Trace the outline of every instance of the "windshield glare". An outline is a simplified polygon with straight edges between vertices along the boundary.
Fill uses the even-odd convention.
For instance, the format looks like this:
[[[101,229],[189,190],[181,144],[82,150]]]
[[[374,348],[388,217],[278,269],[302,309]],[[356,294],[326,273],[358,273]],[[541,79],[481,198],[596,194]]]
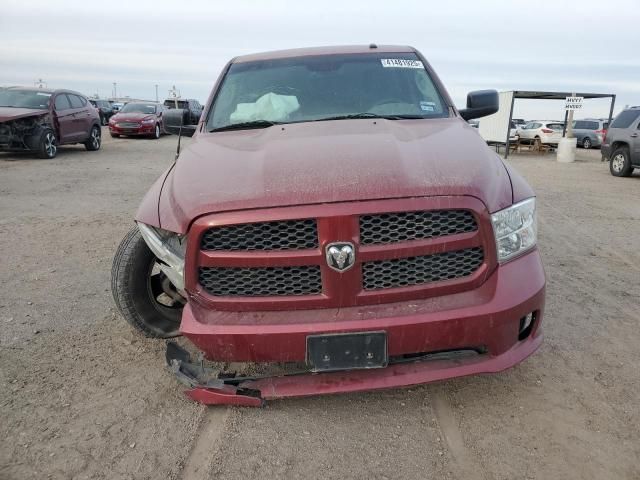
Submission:
[[[232,64],[225,77],[207,121],[208,131],[234,124],[264,120],[280,123],[305,122],[359,114],[371,114],[383,117],[407,116],[411,118],[435,118],[448,116],[448,109],[432,80],[415,53],[367,53],[356,54],[313,56],[239,63]]]
[[[130,103],[124,105],[120,110],[121,113],[135,113],[152,114],[156,113],[156,106],[152,104]]]
[[[0,106],[3,107],[27,108],[34,109],[47,109],[51,95],[50,93],[32,90],[0,89]]]

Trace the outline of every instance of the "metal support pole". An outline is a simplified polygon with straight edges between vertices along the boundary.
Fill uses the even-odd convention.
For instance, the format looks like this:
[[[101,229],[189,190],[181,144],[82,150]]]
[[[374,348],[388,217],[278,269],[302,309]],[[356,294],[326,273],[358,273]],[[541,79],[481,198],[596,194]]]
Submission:
[[[610,128],[612,121],[612,117],[615,103],[616,95],[611,95],[611,104],[608,118],[607,127],[605,130],[609,131],[607,130]],[[601,161],[606,161],[606,159],[603,154],[601,157]],[[606,133],[605,136],[606,138]],[[603,140],[604,142],[604,137]]]
[[[564,124],[563,127],[563,138],[567,137],[566,136],[567,124],[568,114],[568,110],[565,110]]]
[[[573,138],[573,124],[574,110],[572,109],[568,111],[568,115],[567,119],[565,123],[565,127],[567,130],[567,138]],[[571,97],[575,97],[577,95],[574,93],[572,93]]]
[[[612,117],[615,103],[616,95],[612,95],[611,98],[611,103],[609,115],[608,120],[608,125],[607,129],[608,129],[612,121]]]
[[[511,125],[513,112],[515,95],[515,90],[512,94],[510,109],[509,119],[508,120],[506,138],[504,159],[506,160],[508,158],[509,148],[509,142]]]

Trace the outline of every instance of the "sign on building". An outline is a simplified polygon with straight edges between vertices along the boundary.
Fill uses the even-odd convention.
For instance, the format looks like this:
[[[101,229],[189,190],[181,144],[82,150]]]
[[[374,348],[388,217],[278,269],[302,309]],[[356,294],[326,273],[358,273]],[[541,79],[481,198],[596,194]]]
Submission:
[[[576,97],[570,96],[572,97],[566,97],[565,102],[565,110],[574,110],[581,109],[582,107],[584,97]]]

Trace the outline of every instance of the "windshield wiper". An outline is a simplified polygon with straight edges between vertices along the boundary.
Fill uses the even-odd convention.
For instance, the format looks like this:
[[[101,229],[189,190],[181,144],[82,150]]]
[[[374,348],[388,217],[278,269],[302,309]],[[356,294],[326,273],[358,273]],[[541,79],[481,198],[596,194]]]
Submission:
[[[265,120],[257,120],[253,121],[243,122],[227,125],[222,127],[215,128],[208,131],[210,132],[217,132],[231,130],[249,129],[260,128],[266,128],[281,123]]]
[[[402,114],[400,115],[391,115],[381,117],[390,120],[414,119],[424,119],[428,117],[412,114]]]
[[[422,119],[426,117],[418,115],[387,115],[377,114],[369,112],[362,112],[364,113],[351,114],[328,117],[312,120],[315,121],[330,121],[337,120],[354,119],[358,119],[377,118],[390,120],[411,119]]]

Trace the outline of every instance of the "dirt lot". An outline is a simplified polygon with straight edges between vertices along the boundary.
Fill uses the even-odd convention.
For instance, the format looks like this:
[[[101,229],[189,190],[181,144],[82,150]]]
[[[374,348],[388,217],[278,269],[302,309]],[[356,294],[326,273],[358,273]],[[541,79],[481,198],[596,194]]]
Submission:
[[[611,178],[606,165],[598,162],[599,151],[580,152],[581,162],[565,165],[556,163],[552,154],[542,158],[522,155],[512,162],[536,188],[539,200],[540,242],[549,281],[544,346],[534,357],[504,374],[461,379],[405,390],[272,402],[266,409],[204,408],[183,398],[181,387],[163,367],[164,342],[147,340],[134,333],[115,313],[109,289],[110,260],[120,239],[132,224],[132,217],[145,190],[172,161],[176,138],[156,140],[105,139],[103,150],[92,154],[81,147],[63,148],[53,162],[0,154],[0,433],[0,479],[54,478],[157,479],[337,478],[624,479],[640,479],[640,359],[637,298],[640,287],[640,175],[625,179]]]

